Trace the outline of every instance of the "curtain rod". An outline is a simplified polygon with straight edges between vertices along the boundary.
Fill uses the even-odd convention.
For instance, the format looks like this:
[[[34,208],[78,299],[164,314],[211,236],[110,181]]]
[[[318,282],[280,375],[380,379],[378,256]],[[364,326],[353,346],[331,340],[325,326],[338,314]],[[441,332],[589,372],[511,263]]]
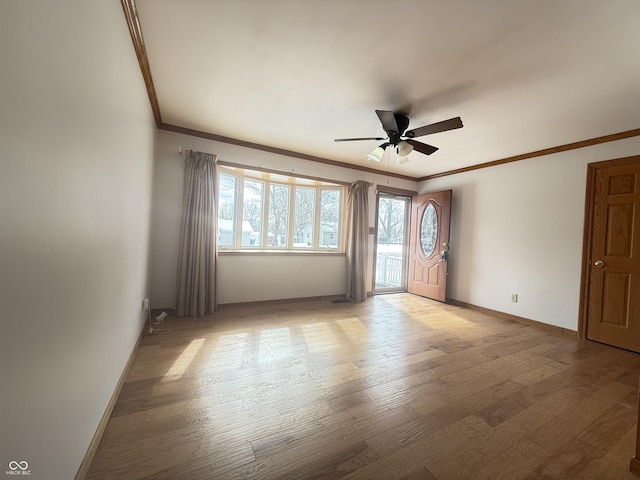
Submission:
[[[347,186],[351,185],[352,182],[348,182],[309,175],[300,174],[294,171],[286,171],[264,168],[264,167],[241,164],[221,160],[217,160],[217,164],[221,166],[251,170],[282,175],[291,176],[330,183],[338,185]],[[183,156],[188,151],[192,149],[188,148],[184,148],[183,146],[179,146],[178,151],[179,156]]]
[[[217,164],[224,167],[238,168],[286,176],[304,178],[310,180],[332,183],[336,185],[349,186],[352,182],[348,182],[309,175],[301,174],[294,171],[287,171],[272,169],[256,166],[247,165],[234,163],[222,160],[218,160]]]

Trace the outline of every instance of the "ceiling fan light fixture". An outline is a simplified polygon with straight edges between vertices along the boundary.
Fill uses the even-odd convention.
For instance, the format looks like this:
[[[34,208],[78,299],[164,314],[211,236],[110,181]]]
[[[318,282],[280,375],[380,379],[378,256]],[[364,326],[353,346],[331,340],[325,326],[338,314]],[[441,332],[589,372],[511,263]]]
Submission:
[[[404,164],[408,162],[409,162],[409,158],[405,156],[402,156],[398,155],[397,158],[397,164],[400,165]]]
[[[407,157],[413,150],[413,146],[407,142],[403,141],[400,141],[397,146],[397,150],[398,156]]]
[[[385,150],[382,146],[379,146],[367,155],[367,159],[373,161],[380,162],[384,154]]]

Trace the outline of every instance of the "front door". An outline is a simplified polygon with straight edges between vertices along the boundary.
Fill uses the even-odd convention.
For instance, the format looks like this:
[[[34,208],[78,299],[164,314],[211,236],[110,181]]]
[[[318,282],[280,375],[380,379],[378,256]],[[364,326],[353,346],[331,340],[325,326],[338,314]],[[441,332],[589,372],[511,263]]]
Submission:
[[[447,298],[446,294],[449,242],[449,233],[452,191],[446,191],[417,195],[412,198],[411,217],[411,229],[409,245],[409,263],[407,288],[409,292],[444,302]]]
[[[590,201],[590,212],[585,263],[586,305],[586,335],[588,339],[635,351],[640,353],[640,156],[589,165],[589,176],[592,195]]]

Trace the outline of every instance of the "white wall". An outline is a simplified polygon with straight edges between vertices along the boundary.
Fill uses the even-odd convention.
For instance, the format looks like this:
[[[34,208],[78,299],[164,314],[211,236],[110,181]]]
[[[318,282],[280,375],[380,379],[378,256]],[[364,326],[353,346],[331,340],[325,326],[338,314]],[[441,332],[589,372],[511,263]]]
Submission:
[[[144,323],[140,302],[148,293],[148,264],[152,165],[155,127],[120,2],[99,0],[0,0],[0,392],[0,471],[6,470],[10,461],[28,461],[32,479],[73,479],[78,469]]]
[[[221,160],[246,165],[348,182],[362,179],[375,183],[387,184],[387,176],[367,173],[351,169],[336,167],[232,145],[160,130],[157,136],[154,178],[152,259],[153,273],[151,284],[153,308],[175,307],[176,273],[183,188],[184,159],[177,153],[180,147],[216,154]],[[344,256],[280,255],[221,255],[218,264],[218,300],[219,304],[342,294],[345,292],[346,264]],[[389,186],[415,191],[416,182],[389,178]],[[370,225],[375,226],[375,187],[369,190],[370,210]],[[370,236],[370,267],[373,261],[373,236]],[[371,285],[371,266],[367,275]]]
[[[422,182],[420,192],[453,189],[450,272],[448,294],[450,298],[573,330],[577,330],[587,163],[640,154],[640,137],[624,140],[474,171]],[[518,303],[511,303],[510,293],[518,293]]]

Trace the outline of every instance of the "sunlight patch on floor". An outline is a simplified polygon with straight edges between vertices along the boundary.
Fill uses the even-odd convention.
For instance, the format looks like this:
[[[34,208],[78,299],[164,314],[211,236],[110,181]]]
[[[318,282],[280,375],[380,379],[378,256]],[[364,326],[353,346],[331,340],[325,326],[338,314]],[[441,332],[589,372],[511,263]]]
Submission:
[[[220,336],[216,345],[209,358],[208,363],[218,366],[237,366],[242,362],[243,352],[248,342],[249,332],[238,332],[240,333],[229,334]]]
[[[325,351],[340,348],[339,342],[326,322],[317,322],[319,323],[307,324],[301,326],[309,352],[315,353],[316,352]]]
[[[201,348],[205,340],[203,337],[192,341],[179,356],[165,375],[165,377],[174,377],[176,376],[181,377],[189,367]]]
[[[361,344],[367,342],[369,338],[369,330],[358,317],[353,317],[351,318],[341,319],[337,320],[337,324],[340,326],[344,333],[350,340],[355,345]]]
[[[282,327],[284,328],[269,329],[262,331],[260,335],[260,342],[263,342],[269,345],[273,351],[278,352],[279,355],[284,355],[293,354],[293,345],[290,328],[286,327]]]

